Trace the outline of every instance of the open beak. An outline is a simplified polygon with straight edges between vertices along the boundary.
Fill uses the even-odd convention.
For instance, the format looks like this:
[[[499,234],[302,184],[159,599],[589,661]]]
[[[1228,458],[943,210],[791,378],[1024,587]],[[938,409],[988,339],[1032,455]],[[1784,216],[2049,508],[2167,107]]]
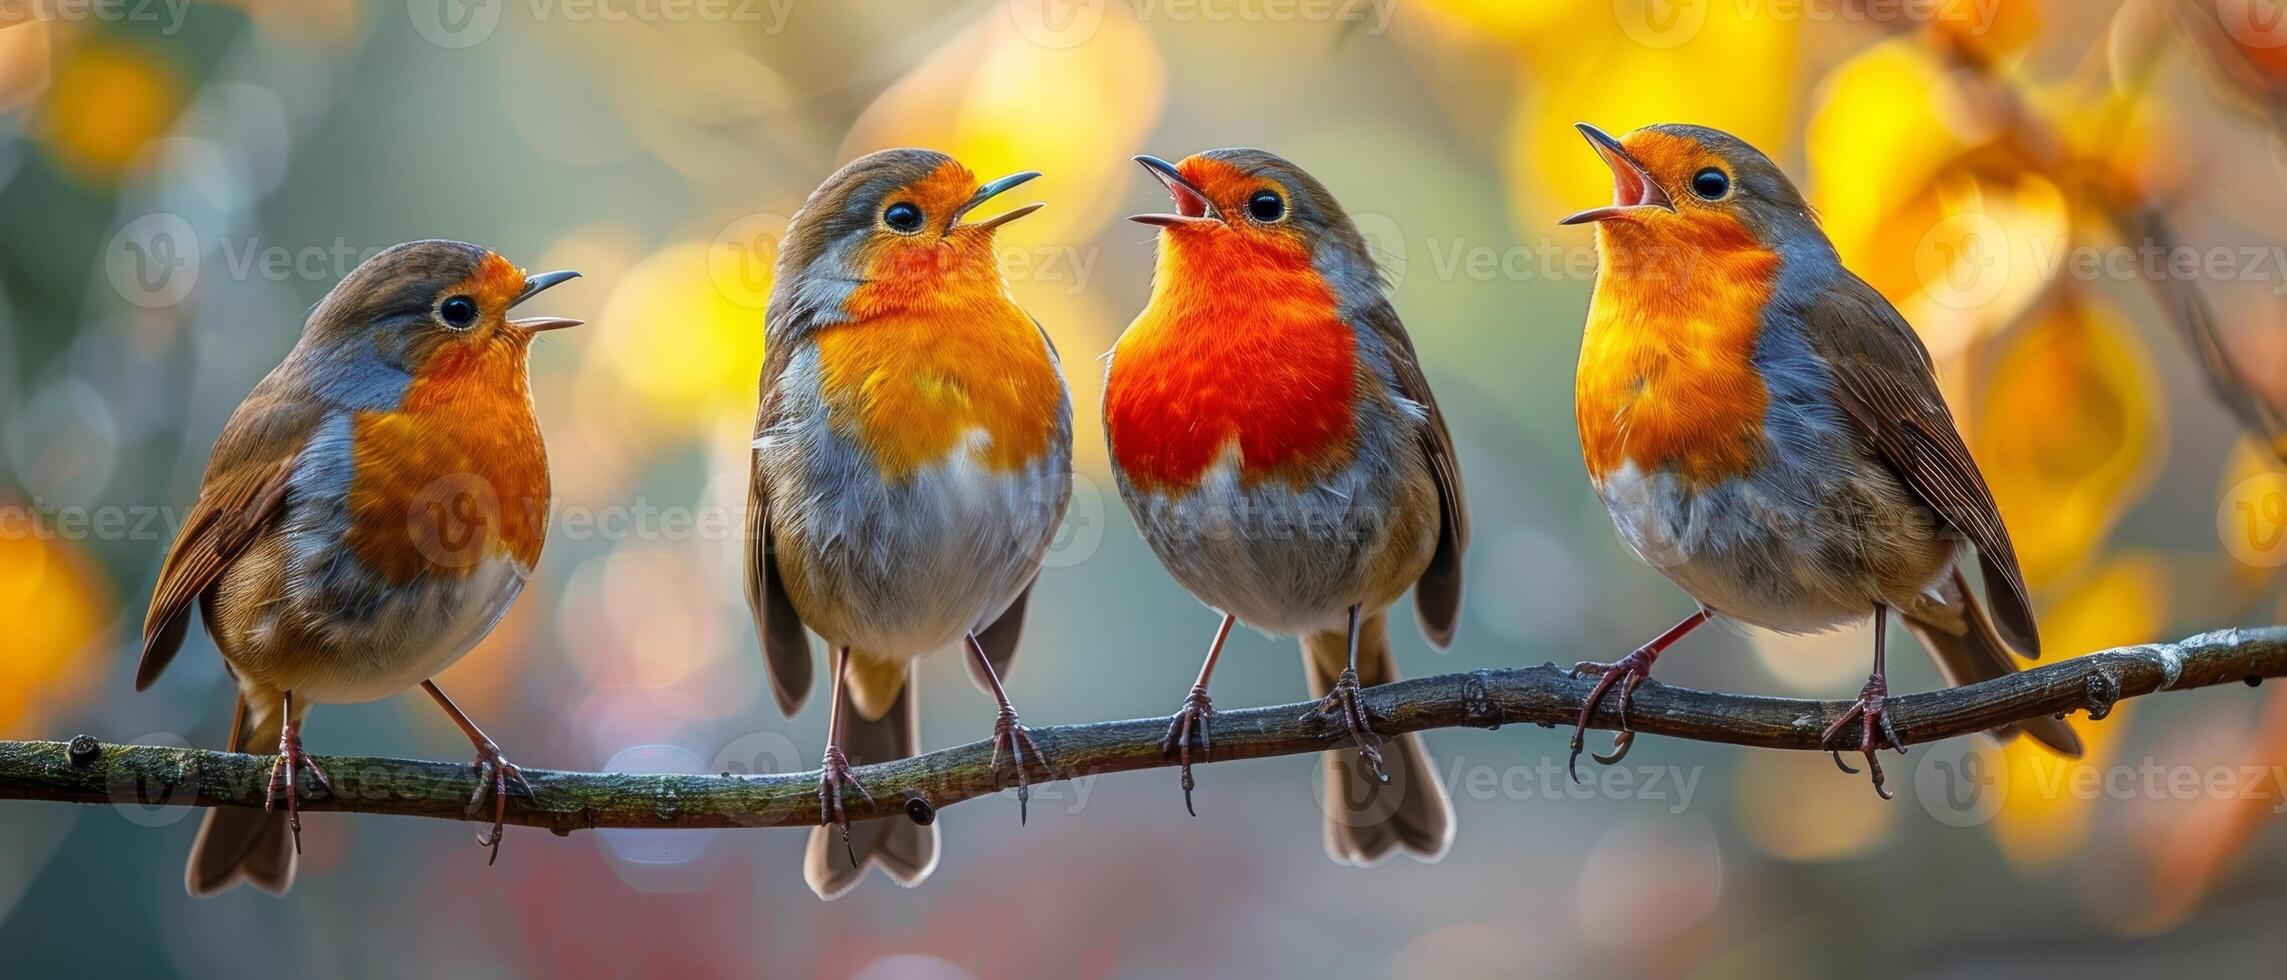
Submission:
[[[1636,209],[1657,208],[1674,211],[1673,202],[1646,170],[1624,148],[1618,139],[1589,124],[1577,122],[1576,127],[1595,149],[1614,174],[1614,201],[1612,205],[1581,211],[1563,219],[1558,223],[1566,225],[1600,221],[1623,216]]]
[[[1169,228],[1193,224],[1223,222],[1223,216],[1201,190],[1182,175],[1176,166],[1160,158],[1146,154],[1132,158],[1165,185],[1174,201],[1178,213],[1155,213],[1132,215],[1129,220]]]
[[[985,184],[978,188],[971,198],[957,209],[947,227],[955,227],[968,212],[996,196],[1008,190],[1040,176],[1039,172],[1025,171],[1008,175]],[[1035,202],[1001,214],[969,226],[981,230],[990,230],[1034,212],[1045,206],[1042,202]]]
[[[577,271],[563,270],[530,276],[526,278],[523,289],[511,304],[512,308],[544,290],[580,276]],[[571,318],[540,316],[509,320],[511,324],[530,332],[548,331],[581,325],[583,321]]]

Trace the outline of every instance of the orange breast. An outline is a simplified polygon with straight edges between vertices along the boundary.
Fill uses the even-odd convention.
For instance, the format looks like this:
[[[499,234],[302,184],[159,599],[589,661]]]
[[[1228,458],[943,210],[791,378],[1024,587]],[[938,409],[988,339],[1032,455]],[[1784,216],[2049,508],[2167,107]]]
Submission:
[[[396,411],[358,413],[353,420],[353,470],[348,503],[353,519],[347,543],[357,557],[393,583],[403,584],[421,576],[467,576],[495,557],[509,556],[528,569],[537,563],[545,535],[551,498],[544,446],[534,420],[522,346],[504,336],[447,346],[432,356]]]
[[[973,448],[979,461],[995,472],[1021,471],[1051,449],[1064,389],[1037,325],[1004,294],[997,274],[986,277],[955,276],[926,289],[862,287],[848,304],[854,320],[824,328],[817,336],[823,396],[835,429],[869,447],[885,479],[900,479],[941,460],[979,432],[984,438]]]
[[[1303,485],[1350,461],[1354,447],[1357,361],[1356,334],[1338,315],[1334,295],[1303,254],[1269,243],[1228,238],[1212,247],[1163,247],[1150,302],[1116,345],[1105,395],[1105,420],[1115,460],[1131,483],[1147,490],[1191,488],[1235,444],[1245,483],[1278,480]]]
[[[1605,267],[1597,280],[1576,377],[1576,415],[1587,468],[1597,483],[1630,463],[1642,470],[1674,469],[1691,486],[1708,486],[1751,470],[1764,448],[1763,421],[1769,395],[1752,359],[1778,262],[1776,254],[1735,241],[1667,243],[1663,253],[1616,243],[1600,228]],[[1651,262],[1653,254],[1692,256],[1689,262]]]

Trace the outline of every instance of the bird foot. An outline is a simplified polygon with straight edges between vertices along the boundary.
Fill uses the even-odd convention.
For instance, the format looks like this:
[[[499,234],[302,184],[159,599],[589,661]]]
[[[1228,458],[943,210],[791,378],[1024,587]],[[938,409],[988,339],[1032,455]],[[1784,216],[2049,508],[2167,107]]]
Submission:
[[[829,823],[839,828],[845,850],[854,868],[859,863],[850,840],[850,824],[844,804],[843,785],[854,789],[870,804],[874,802],[870,793],[853,774],[851,764],[839,746],[830,744],[824,752],[819,792],[822,822]]]
[[[464,812],[472,817],[478,814],[487,795],[492,796],[494,804],[494,820],[489,832],[477,835],[478,843],[491,851],[487,865],[496,864],[500,844],[504,837],[506,799],[512,788],[519,794],[529,799],[534,795],[520,768],[505,758],[498,746],[488,740],[479,745],[472,766],[476,771],[477,785]]]
[[[1858,748],[1864,755],[1875,791],[1883,800],[1893,799],[1893,794],[1885,787],[1885,776],[1876,754],[1887,746],[1904,755],[1907,751],[1886,710],[1887,691],[1886,678],[1877,674],[1870,677],[1859,697],[1843,715],[1828,726],[1822,734],[1821,745],[1830,752],[1836,764],[1843,772],[1854,775],[1859,772],[1842,761],[1839,752],[1844,746],[1843,734],[1855,720],[1860,727]]]
[[[1600,674],[1598,682],[1584,701],[1570,741],[1567,768],[1573,781],[1578,783],[1577,758],[1583,752],[1587,727],[1599,704],[1617,684],[1619,691],[1615,708],[1620,726],[1609,753],[1592,753],[1592,758],[1603,766],[1616,764],[1624,759],[1632,745],[1634,733],[1628,726],[1627,717],[1636,688],[1648,678],[1659,653],[1650,646],[1638,648],[1617,662],[1607,663],[1584,661],[1575,664],[1569,674],[1574,677],[1593,672]]]
[[[265,811],[274,812],[279,798],[284,798],[296,854],[300,853],[299,836],[301,828],[299,816],[301,794],[298,777],[299,772],[306,770],[315,789],[321,789],[331,796],[333,790],[329,778],[313,757],[305,752],[295,724],[282,725],[278,753],[272,764],[265,801]]]
[[[1027,751],[1046,767],[1047,757],[1032,740],[1029,729],[1019,723],[1018,715],[1013,707],[1004,702],[1001,706],[995,725],[993,741],[992,772],[997,775],[1000,771],[1002,752],[1007,751],[1016,774],[1018,799],[1020,807],[1020,825],[1028,821],[1029,782],[1026,760]]]
[[[1383,767],[1378,747],[1381,737],[1371,729],[1368,713],[1360,698],[1361,688],[1355,668],[1346,667],[1338,676],[1332,688],[1303,719],[1340,717],[1354,741],[1365,769],[1378,782],[1387,783],[1389,778]]]
[[[1162,756],[1175,756],[1180,764],[1182,788],[1187,812],[1196,817],[1192,799],[1194,784],[1191,755],[1194,731],[1199,749],[1199,762],[1211,760],[1211,724],[1213,711],[1210,697],[1203,686],[1194,686],[1171,721],[1167,736],[1161,741]]]

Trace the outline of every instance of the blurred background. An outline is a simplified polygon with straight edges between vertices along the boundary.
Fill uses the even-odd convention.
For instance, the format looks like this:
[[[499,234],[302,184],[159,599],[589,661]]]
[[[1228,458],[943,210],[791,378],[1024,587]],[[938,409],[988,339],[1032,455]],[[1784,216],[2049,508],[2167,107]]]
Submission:
[[[522,764],[571,770],[790,771],[816,765],[826,701],[778,718],[737,582],[750,427],[774,240],[811,187],[855,154],[898,144],[945,149],[983,175],[1043,170],[1016,198],[1050,206],[1001,234],[1012,290],[1059,344],[1078,408],[1078,483],[1070,525],[1040,582],[1010,695],[1035,726],[1168,713],[1183,697],[1216,621],[1163,574],[1112,492],[1098,419],[1102,354],[1147,295],[1153,233],[1120,218],[1166,200],[1128,157],[1255,144],[1291,157],[1334,188],[1378,250],[1455,432],[1476,511],[1461,640],[1443,656],[1398,629],[1405,673],[1617,657],[1689,611],[1687,597],[1624,553],[1580,471],[1570,378],[1595,265],[1589,232],[1553,220],[1609,198],[1609,177],[1569,124],[1709,123],[1750,139],[1800,178],[1845,257],[1922,329],[2020,548],[2055,656],[2281,618],[2287,477],[2264,427],[2287,379],[2287,198],[2279,136],[2287,100],[2287,12],[2274,0],[2096,2],[1784,0],[979,0],[931,4],[805,0],[0,0],[0,736],[221,745],[233,690],[203,633],[150,693],[132,693],[137,629],[162,553],[227,413],[293,343],[306,310],[361,258],[408,238],[466,238],[531,267],[583,270],[543,305],[590,323],[542,342],[532,368],[559,508],[541,570],[498,632],[439,680]],[[1624,765],[1563,783],[1564,731],[1436,731],[1427,738],[1457,796],[1460,840],[1442,864],[1339,869],[1322,855],[1309,758],[1205,766],[1194,820],[1167,770],[1040,787],[1026,828],[1006,798],[946,810],[944,863],[918,892],[877,879],[826,905],[801,884],[801,830],[548,834],[515,828],[491,869],[466,824],[313,814],[294,892],[186,899],[180,867],[197,821],[188,809],[0,805],[0,952],[10,973],[382,975],[761,971],[828,976],[1517,975],[2145,974],[2182,964],[2276,968],[2287,867],[2287,692],[2233,687],[2138,700],[2083,728],[2085,760],[1961,739],[1893,760],[1893,803],[1821,757],[1644,738]],[[1666,683],[1788,696],[1847,698],[1867,671],[1864,630],[1803,639],[1707,631],[1661,661]],[[460,760],[468,745],[425,697],[315,711],[312,751]],[[1239,631],[1216,679],[1222,707],[1302,699],[1294,644]],[[950,656],[924,667],[926,746],[983,738],[993,713]],[[1895,690],[1938,684],[1924,657],[1900,656]]]

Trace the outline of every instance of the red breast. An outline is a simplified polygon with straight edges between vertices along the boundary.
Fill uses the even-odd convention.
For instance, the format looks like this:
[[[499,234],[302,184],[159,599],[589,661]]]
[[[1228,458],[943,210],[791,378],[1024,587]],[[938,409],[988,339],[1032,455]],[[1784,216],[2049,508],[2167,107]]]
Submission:
[[[1230,447],[1236,447],[1242,482],[1253,485],[1278,479],[1302,486],[1350,462],[1354,450],[1357,364],[1356,333],[1339,315],[1335,292],[1313,266],[1305,243],[1281,236],[1243,235],[1212,225],[1173,229],[1187,239],[1160,250],[1151,300],[1115,346],[1105,392],[1105,418],[1114,462],[1138,489],[1174,493],[1193,489]],[[1199,185],[1213,188],[1226,177],[1213,171],[1220,162],[1195,158],[1184,165]]]

